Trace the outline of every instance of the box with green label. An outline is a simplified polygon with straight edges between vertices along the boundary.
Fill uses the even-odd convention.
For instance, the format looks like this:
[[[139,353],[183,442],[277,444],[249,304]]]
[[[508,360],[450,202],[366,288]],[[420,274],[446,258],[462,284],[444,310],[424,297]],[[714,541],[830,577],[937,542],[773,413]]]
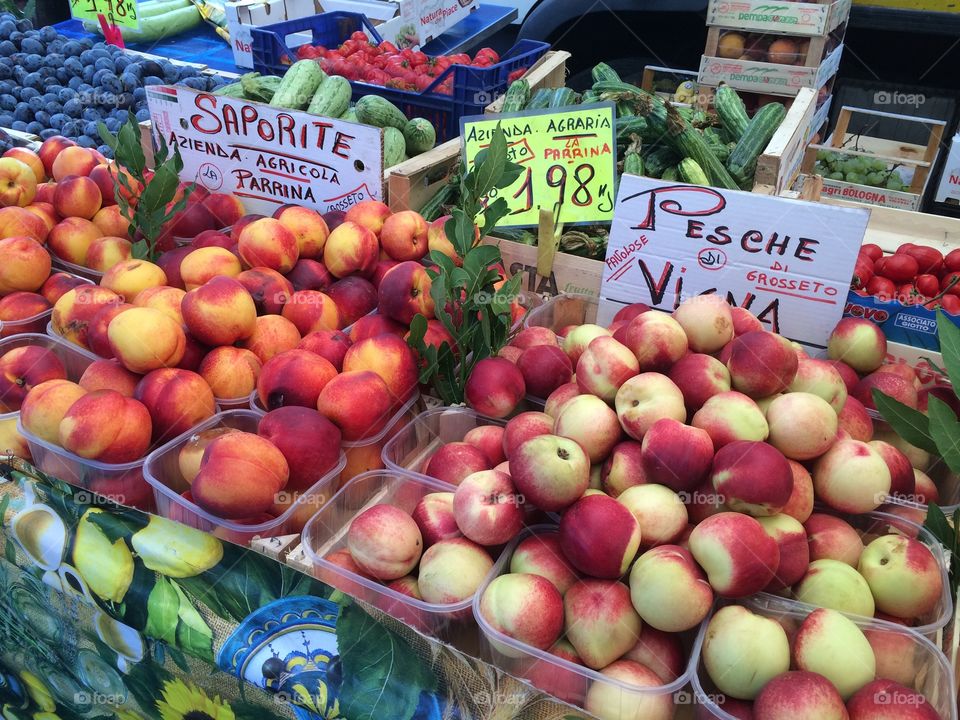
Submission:
[[[846,22],[850,12],[851,0],[828,0],[820,2],[771,2],[767,0],[710,0],[707,12],[707,25],[759,32],[804,36],[825,36]]]

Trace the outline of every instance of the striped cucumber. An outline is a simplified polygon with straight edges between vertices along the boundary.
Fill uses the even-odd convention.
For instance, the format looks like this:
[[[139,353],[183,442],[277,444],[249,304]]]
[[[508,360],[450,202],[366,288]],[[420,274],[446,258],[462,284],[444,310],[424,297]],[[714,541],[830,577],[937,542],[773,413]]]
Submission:
[[[751,120],[745,132],[727,159],[727,167],[732,177],[742,186],[751,184],[755,172],[757,160],[770,141],[786,115],[786,108],[780,103],[769,103],[759,109]]]
[[[735,90],[726,85],[721,85],[717,88],[714,98],[714,108],[721,121],[722,126],[727,130],[734,141],[739,141],[746,131],[750,121],[743,101]]]
[[[504,96],[501,112],[506,113],[521,111],[530,100],[531,92],[529,82],[525,79],[521,78],[511,83]]]
[[[270,102],[270,106],[300,110],[307,109],[326,77],[316,60],[305,59],[294,63],[285,73]]]

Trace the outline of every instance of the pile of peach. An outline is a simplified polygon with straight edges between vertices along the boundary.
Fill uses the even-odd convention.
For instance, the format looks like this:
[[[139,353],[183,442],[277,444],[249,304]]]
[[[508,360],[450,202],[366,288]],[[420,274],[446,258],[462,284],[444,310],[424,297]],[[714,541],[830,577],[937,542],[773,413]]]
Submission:
[[[557,561],[568,564],[594,594],[589,603],[605,621],[583,638],[576,629],[578,596],[524,577],[497,581],[510,591],[480,603],[491,626],[543,650],[566,638],[582,664],[602,672],[632,648],[646,625],[664,632],[690,631],[705,619],[716,598],[744,598],[763,591],[787,594],[810,604],[905,625],[936,621],[944,588],[940,563],[918,538],[916,525],[902,521],[864,546],[857,531],[841,518],[812,510],[815,500],[834,512],[857,515],[881,508],[920,521],[923,511],[895,505],[897,501],[936,499],[936,487],[924,472],[931,458],[888,432],[874,439],[871,388],[879,389],[914,407],[925,407],[914,371],[899,365],[883,366],[887,342],[876,326],[864,320],[841,320],[829,340],[829,360],[813,360],[783,337],[763,330],[756,319],[712,295],[685,301],[672,316],[636,304],[620,312],[609,329],[591,324],[559,329],[527,328],[501,356],[479,362],[467,384],[467,400],[477,411],[497,418],[511,414],[528,392],[527,378],[535,378],[540,394],[548,394],[544,411],[520,413],[502,427],[492,424],[471,430],[462,440],[439,447],[422,471],[484,499],[483,518],[497,533],[487,538],[455,519],[458,530],[472,542],[506,543],[533,508],[560,514]],[[650,685],[656,675],[629,666],[635,685]],[[534,353],[539,373],[523,372]],[[514,615],[522,607],[538,607],[537,614]],[[756,694],[732,695],[749,702]],[[617,664],[620,679],[631,674]]]

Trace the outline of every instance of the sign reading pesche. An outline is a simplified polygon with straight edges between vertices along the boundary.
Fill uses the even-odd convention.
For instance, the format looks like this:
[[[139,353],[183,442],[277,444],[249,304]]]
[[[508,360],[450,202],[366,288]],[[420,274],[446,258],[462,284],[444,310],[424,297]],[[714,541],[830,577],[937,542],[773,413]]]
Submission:
[[[290,203],[310,207],[322,212],[346,209],[360,201],[383,198],[383,142],[381,129],[243,100],[171,86],[149,87],[147,94],[154,134],[160,136],[169,146],[178,146],[185,165],[180,175],[183,180],[196,182],[214,192],[230,193],[242,198],[247,211],[271,215],[279,206]]]
[[[824,348],[830,332],[843,312],[857,254],[862,243],[869,214],[866,210],[833,207],[770,196],[674,183],[625,174],[622,178],[605,262],[601,298],[618,303],[642,302],[670,312],[683,300],[700,294],[720,293],[733,305],[749,309],[767,328],[812,348]]]

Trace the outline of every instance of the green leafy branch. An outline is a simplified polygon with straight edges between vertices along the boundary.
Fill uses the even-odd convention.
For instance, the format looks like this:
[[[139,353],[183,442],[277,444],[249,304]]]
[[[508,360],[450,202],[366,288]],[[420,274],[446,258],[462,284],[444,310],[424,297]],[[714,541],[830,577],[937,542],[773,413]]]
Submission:
[[[124,217],[129,221],[134,232],[133,257],[140,259],[155,260],[158,254],[158,240],[171,220],[186,207],[187,201],[195,186],[191,184],[187,186],[179,199],[174,202],[179,186],[179,174],[184,165],[177,146],[170,148],[162,136],[158,136],[160,146],[154,154],[154,170],[151,177],[147,177],[148,170],[142,144],[142,130],[134,114],[129,112],[128,118],[115,137],[102,122],[97,125],[103,142],[113,149],[117,166],[126,169],[128,173],[116,172],[114,176],[116,200]],[[132,205],[127,198],[138,197],[137,201]],[[137,186],[128,178],[127,173],[132,177]]]
[[[873,389],[872,395],[878,410],[884,419],[902,439],[927,452],[941,457],[951,472],[960,474],[960,422],[949,404],[931,394],[928,397],[927,415]],[[960,509],[954,513],[951,522],[936,504],[931,502],[928,507],[925,526],[950,553],[950,573],[952,592],[956,595],[960,582],[960,537],[957,532],[960,527]],[[947,376],[955,389],[960,382],[960,329],[941,310],[937,310],[937,325],[942,357]]]
[[[516,276],[496,289],[501,277],[496,267],[503,261],[499,249],[493,246],[476,245],[478,229],[480,238],[487,236],[511,210],[503,197],[489,202],[491,192],[511,186],[521,175],[523,168],[509,160],[506,137],[498,123],[489,146],[477,154],[471,169],[460,177],[458,202],[445,226],[445,232],[460,259],[459,263],[436,250],[429,255],[438,268],[427,270],[432,282],[431,291],[436,317],[453,339],[453,346],[444,341],[439,348],[427,345],[424,340],[428,325],[426,317],[418,314],[412,321],[408,343],[425,362],[420,375],[420,383],[432,385],[447,405],[464,402],[464,388],[473,368],[480,360],[494,355],[508,342],[511,323],[511,304],[518,291],[521,278]]]

